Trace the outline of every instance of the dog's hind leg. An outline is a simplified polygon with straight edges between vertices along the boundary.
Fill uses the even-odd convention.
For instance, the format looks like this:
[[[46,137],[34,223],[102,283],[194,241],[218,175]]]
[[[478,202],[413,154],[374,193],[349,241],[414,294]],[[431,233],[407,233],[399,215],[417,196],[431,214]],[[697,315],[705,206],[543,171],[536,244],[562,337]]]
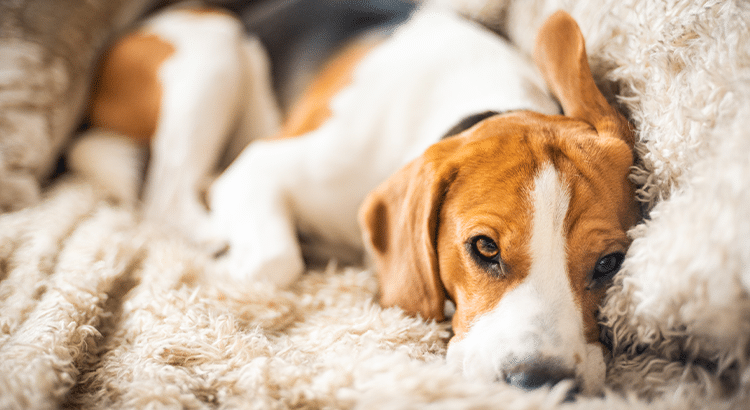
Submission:
[[[278,133],[281,123],[281,114],[274,91],[270,61],[267,53],[263,45],[257,37],[249,36],[243,42],[241,49],[241,58],[243,66],[243,91],[239,122],[237,128],[229,141],[223,160],[222,168],[226,168],[251,141],[270,137]]]
[[[207,211],[201,199],[202,189],[214,172],[238,118],[242,103],[243,77],[242,44],[243,38],[241,23],[231,16],[220,12],[198,12],[180,10],[155,21],[148,28],[175,45],[175,52],[160,68],[159,75],[162,91],[159,119],[151,145],[151,156],[143,193],[144,217],[171,226],[199,244],[214,248],[222,246],[214,237],[207,220]]]

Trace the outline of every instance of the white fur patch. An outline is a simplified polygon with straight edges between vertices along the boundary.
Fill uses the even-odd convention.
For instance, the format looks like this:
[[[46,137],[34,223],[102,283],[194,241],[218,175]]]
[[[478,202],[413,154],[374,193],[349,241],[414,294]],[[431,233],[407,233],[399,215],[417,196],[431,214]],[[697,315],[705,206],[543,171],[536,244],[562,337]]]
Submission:
[[[146,22],[143,30],[174,46],[175,52],[159,68],[159,77],[163,90],[158,123],[151,146],[151,159],[143,191],[145,217],[178,229],[187,236],[210,251],[226,247],[224,236],[218,234],[200,199],[200,192],[220,164],[222,153],[227,150],[228,160],[234,158],[253,139],[267,137],[278,129],[280,118],[271,87],[268,56],[257,38],[245,36],[239,20],[225,13],[196,13],[178,8],[158,14]]]
[[[98,185],[112,198],[125,204],[132,205],[137,199],[143,176],[143,169],[146,159],[146,149],[130,138],[105,130],[94,128],[76,138],[68,151],[68,162],[71,169]]]
[[[448,361],[460,366],[466,376],[490,380],[504,380],[508,373],[518,366],[543,361],[575,374],[584,393],[594,393],[601,389],[605,370],[601,350],[596,346],[588,347],[584,337],[581,311],[575,300],[568,277],[564,221],[570,198],[555,169],[549,164],[536,176],[530,198],[534,206],[533,210],[532,235],[528,250],[532,260],[529,274],[521,284],[507,293],[493,310],[477,319],[463,339],[450,345],[448,351]]]

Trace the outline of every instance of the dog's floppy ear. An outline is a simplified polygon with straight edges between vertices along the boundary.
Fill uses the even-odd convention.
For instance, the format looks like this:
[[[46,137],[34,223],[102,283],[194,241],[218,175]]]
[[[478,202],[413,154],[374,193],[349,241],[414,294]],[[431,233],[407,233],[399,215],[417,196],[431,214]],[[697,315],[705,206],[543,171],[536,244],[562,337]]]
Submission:
[[[445,291],[440,280],[436,247],[439,210],[447,188],[454,175],[445,163],[433,159],[439,147],[434,147],[392,176],[367,196],[359,211],[359,220],[365,243],[374,259],[380,284],[380,302],[383,307],[398,306],[410,314],[419,314],[425,319],[444,320]]]
[[[620,138],[632,147],[633,137],[628,121],[611,106],[596,86],[589,67],[584,38],[577,23],[569,14],[563,11],[558,11],[550,16],[539,30],[534,51],[534,59],[552,92],[561,104],[565,115],[585,121],[593,126],[599,134]]]

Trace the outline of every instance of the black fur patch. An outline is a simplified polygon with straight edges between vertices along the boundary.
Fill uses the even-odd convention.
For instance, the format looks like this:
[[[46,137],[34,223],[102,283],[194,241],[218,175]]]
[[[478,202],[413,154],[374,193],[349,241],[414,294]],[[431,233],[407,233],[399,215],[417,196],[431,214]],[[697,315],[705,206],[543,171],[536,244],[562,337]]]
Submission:
[[[472,127],[483,120],[488,118],[500,114],[495,111],[486,111],[486,112],[475,114],[467,117],[463,119],[457,124],[450,128],[441,138],[441,140],[458,134]]]

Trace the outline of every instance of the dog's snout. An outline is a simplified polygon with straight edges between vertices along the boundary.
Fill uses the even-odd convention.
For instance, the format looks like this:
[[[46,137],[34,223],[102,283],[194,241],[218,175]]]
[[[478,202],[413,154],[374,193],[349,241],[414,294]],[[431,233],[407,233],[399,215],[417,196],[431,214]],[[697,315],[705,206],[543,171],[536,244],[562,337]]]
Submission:
[[[551,387],[561,381],[568,379],[573,379],[575,376],[573,371],[567,370],[558,366],[550,365],[533,365],[531,366],[524,366],[516,371],[509,372],[506,376],[505,381],[511,385],[526,390],[532,390],[547,385]]]

